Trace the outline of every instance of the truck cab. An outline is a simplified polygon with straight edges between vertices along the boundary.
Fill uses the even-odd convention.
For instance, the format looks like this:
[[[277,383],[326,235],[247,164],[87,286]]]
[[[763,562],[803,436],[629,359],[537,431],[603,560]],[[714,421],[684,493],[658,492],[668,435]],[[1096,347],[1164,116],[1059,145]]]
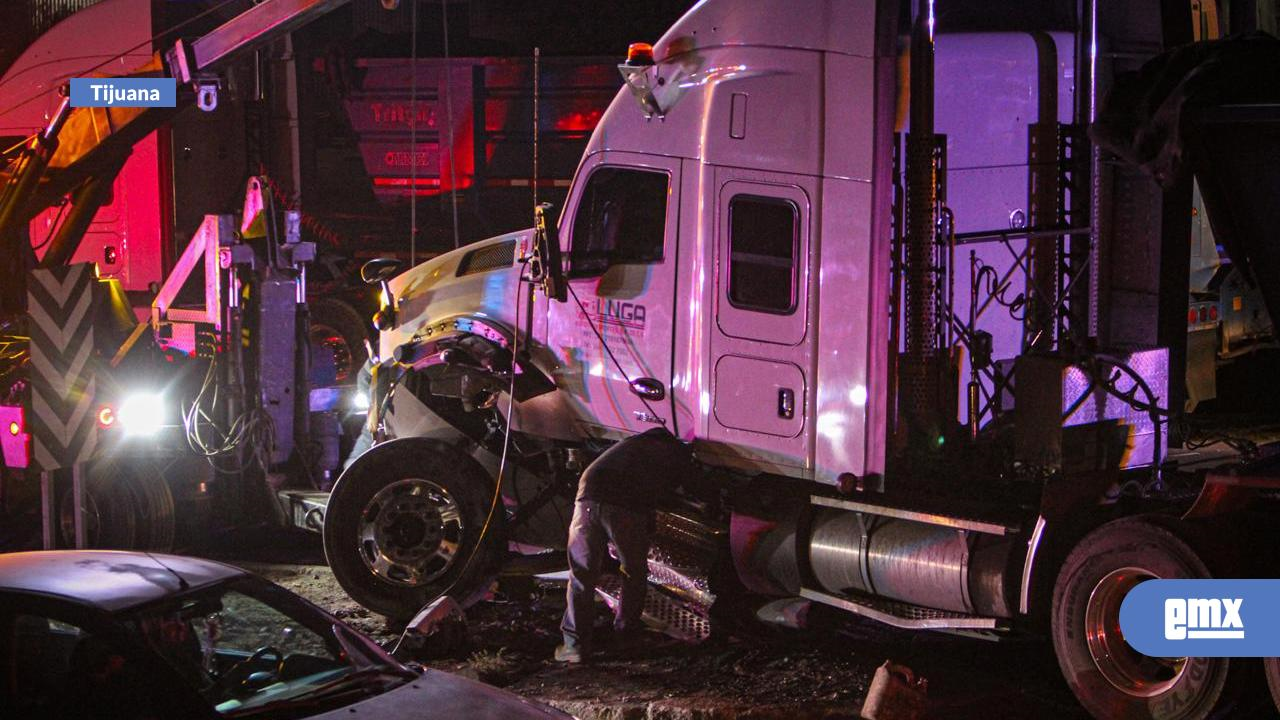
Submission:
[[[883,475],[892,392],[888,392],[895,148],[904,129],[905,88],[894,79],[906,52],[895,39],[877,41],[875,3],[813,7],[830,18],[814,26],[768,28],[761,19],[785,13],[781,4],[740,18],[729,3],[700,3],[652,48],[653,64],[637,66],[659,105],[651,108],[625,88],[607,110],[584,153],[558,225],[570,297],[561,304],[538,296],[531,316],[514,317],[515,257],[506,264],[501,286],[487,276],[442,278],[451,301],[435,308],[454,313],[459,285],[470,284],[474,309],[508,327],[526,328],[534,359],[556,383],[556,393],[518,403],[517,426],[564,440],[615,439],[662,424],[724,465],[835,485],[839,478]],[[939,119],[953,163],[949,202],[959,232],[1028,222],[1027,184],[1056,158],[1033,158],[1026,148],[1026,126],[1070,120],[1072,38],[1013,33],[938,37]],[[412,339],[442,287],[424,281],[476,250],[464,249],[391,281],[402,322],[382,337],[381,358]],[[1023,348],[1020,322],[988,315],[1000,356],[1013,357]],[[996,243],[973,246],[976,258],[1007,277],[1017,260]],[[662,390],[662,400],[641,399],[630,386],[638,380]],[[517,254],[529,253],[532,232],[484,243],[518,241]],[[973,279],[969,263],[960,263],[953,283],[964,288]],[[1005,277],[1009,296],[1025,291],[1025,280]],[[958,293],[956,313],[969,313],[967,293]],[[1008,91],[986,98],[992,84]]]
[[[867,389],[883,383],[887,314],[887,245],[872,240],[889,222],[889,210],[875,211],[874,194],[889,192],[893,95],[875,96],[876,74],[892,70],[894,55],[875,56],[875,9],[872,2],[828,9],[833,15],[822,31],[796,28],[762,41],[757,20],[722,18],[724,5],[707,2],[688,14],[650,50],[659,61],[644,69],[663,92],[661,113],[647,112],[625,89],[609,106],[583,156],[558,224],[570,298],[559,304],[539,295],[532,315],[517,320],[530,334],[533,356],[556,383],[557,392],[518,404],[517,427],[547,429],[558,439],[617,438],[663,424],[685,440],[698,440],[720,458],[806,478],[882,471],[883,449],[873,437],[883,434],[883,396]],[[383,358],[413,332],[424,266],[391,282],[404,322],[382,340]],[[512,263],[503,289],[478,275],[473,283],[485,303],[500,299],[517,272]],[[825,310],[818,300],[822,272],[839,287],[839,303]],[[818,374],[858,390],[828,397],[819,391]],[[640,379],[660,390],[663,400],[642,400],[629,386]],[[509,329],[518,324],[509,301],[496,311]],[[835,473],[817,470],[831,458],[841,466]],[[835,426],[818,420],[821,414],[844,416]],[[829,349],[818,352],[820,326]],[[760,18],[780,10],[762,8]]]
[[[760,7],[758,16],[726,13],[727,6],[707,3],[688,14],[653,47],[654,64],[643,68],[645,83],[654,89],[655,109],[647,109],[625,92],[611,105],[584,156],[561,221],[562,251],[568,259],[569,302],[548,306],[547,339],[567,361],[554,372],[573,376],[571,401],[586,411],[577,420],[581,432],[596,435],[638,432],[662,423],[724,464],[830,482],[842,471],[861,475],[883,471],[883,395],[865,392],[883,382],[887,310],[887,247],[874,239],[888,224],[888,212],[877,212],[874,197],[889,186],[890,132],[876,132],[878,123],[893,123],[891,100],[875,93],[877,67],[892,66],[893,55],[876,56],[874,4],[816,6],[824,22],[774,28],[763,38],[758,20],[782,8]],[[628,389],[629,378],[651,378],[668,392],[661,403],[643,403]],[[584,332],[581,302],[619,360],[612,364],[595,333]],[[839,302],[824,308],[820,280],[839,292]],[[820,388],[847,388],[833,395]]]

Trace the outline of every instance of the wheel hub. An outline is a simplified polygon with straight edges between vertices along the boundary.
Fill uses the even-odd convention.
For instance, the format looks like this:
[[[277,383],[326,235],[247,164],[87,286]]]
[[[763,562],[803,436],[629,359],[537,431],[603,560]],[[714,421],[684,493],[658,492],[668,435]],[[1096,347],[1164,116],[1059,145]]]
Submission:
[[[447,490],[434,482],[419,478],[409,478],[392,483],[378,491],[364,507],[360,521],[360,554],[366,565],[376,576],[394,584],[415,587],[437,580],[453,566],[461,544],[464,525],[459,506]]]
[[[354,376],[359,369],[355,365],[352,349],[340,332],[324,324],[313,322],[310,333],[310,338],[313,345],[323,348],[331,354],[335,366],[336,382],[344,383]]]
[[[1135,650],[1124,640],[1119,621],[1120,606],[1124,598],[1133,587],[1146,580],[1157,579],[1156,575],[1142,568],[1124,567],[1112,572],[1100,579],[1089,596],[1085,613],[1085,629],[1087,646],[1094,664],[1105,679],[1117,689],[1133,697],[1148,698],[1164,693],[1176,684],[1187,666],[1187,658],[1157,658],[1144,655]]]

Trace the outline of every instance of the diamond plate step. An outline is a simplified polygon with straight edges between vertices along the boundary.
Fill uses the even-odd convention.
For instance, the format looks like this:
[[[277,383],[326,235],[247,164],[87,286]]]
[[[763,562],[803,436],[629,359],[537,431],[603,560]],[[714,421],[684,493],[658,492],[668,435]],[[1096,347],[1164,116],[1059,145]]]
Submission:
[[[671,637],[688,642],[701,642],[710,636],[710,619],[704,607],[677,599],[653,587],[648,587],[642,619],[647,625]],[[618,575],[604,575],[598,583],[597,592],[612,609],[616,610],[621,593],[622,581]]]

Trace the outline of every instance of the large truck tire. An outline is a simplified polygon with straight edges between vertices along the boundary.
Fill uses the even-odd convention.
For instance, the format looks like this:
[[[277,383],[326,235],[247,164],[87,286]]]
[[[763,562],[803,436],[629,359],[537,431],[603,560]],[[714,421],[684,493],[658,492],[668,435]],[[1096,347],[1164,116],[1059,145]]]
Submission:
[[[1279,712],[1280,710],[1280,657],[1272,657],[1263,659],[1263,666],[1267,684],[1272,701]]]
[[[176,515],[175,502],[161,463],[155,458],[122,456],[99,459],[86,467],[82,499],[84,514],[86,545],[90,548],[170,551],[174,544]],[[68,470],[65,490],[59,499],[58,515],[61,544],[66,547],[75,547],[74,523],[71,482]]]
[[[341,300],[330,298],[308,300],[310,323],[310,340],[315,347],[331,353],[337,385],[356,383],[357,374],[368,358],[365,342],[369,339],[371,324],[351,305]]]
[[[1118,621],[1121,600],[1134,585],[1149,579],[1194,579],[1211,577],[1208,567],[1198,552],[1173,530],[1173,523],[1154,518],[1134,517],[1109,522],[1089,534],[1069,554],[1058,576],[1053,593],[1051,631],[1058,662],[1066,680],[1081,704],[1096,718],[1111,720],[1159,719],[1164,720],[1191,720],[1210,717],[1228,707],[1236,698],[1246,661],[1228,658],[1151,658],[1136,652],[1123,640]]]
[[[328,503],[323,530],[325,556],[340,585],[356,602],[395,621],[406,621],[431,600],[448,593],[465,608],[483,597],[506,555],[505,518],[501,498],[490,519],[495,482],[477,461],[452,445],[430,438],[403,438],[378,445],[361,455],[337,480]]]

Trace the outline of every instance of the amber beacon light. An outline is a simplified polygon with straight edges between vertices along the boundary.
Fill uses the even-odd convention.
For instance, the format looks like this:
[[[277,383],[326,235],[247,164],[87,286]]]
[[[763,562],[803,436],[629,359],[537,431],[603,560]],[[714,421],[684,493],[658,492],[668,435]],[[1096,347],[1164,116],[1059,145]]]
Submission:
[[[654,64],[654,55],[653,46],[648,43],[638,42],[636,43],[631,43],[628,47],[626,59],[626,64],[633,66],[645,66]]]

